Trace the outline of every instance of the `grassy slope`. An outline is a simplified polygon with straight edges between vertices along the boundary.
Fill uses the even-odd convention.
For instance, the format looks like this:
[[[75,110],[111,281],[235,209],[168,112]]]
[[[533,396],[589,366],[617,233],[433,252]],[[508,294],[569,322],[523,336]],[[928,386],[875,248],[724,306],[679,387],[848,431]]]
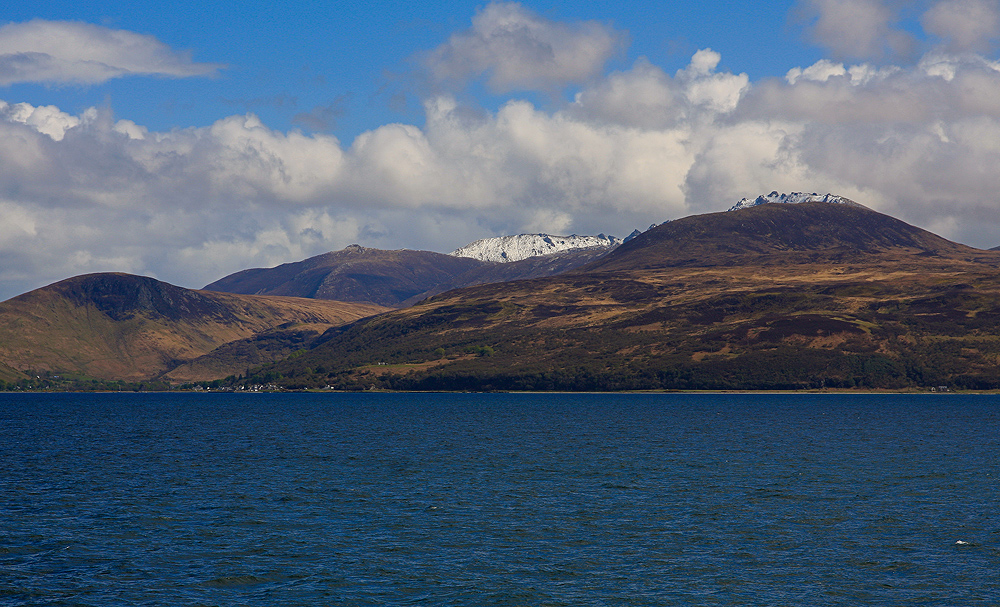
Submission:
[[[476,260],[423,251],[400,250],[392,251],[373,249],[353,245],[342,250],[327,253],[301,261],[266,269],[261,268],[245,270],[225,277],[206,286],[206,290],[232,293],[280,295],[378,304],[385,306],[398,306],[410,298],[416,297],[440,284],[451,283],[466,272],[489,264]]]
[[[243,373],[249,368],[258,366],[287,358],[295,352],[308,348],[330,325],[322,325],[297,323],[281,328],[272,329],[256,334],[252,337],[227,342],[207,353],[177,366],[163,375],[163,379],[175,383],[212,380]]]
[[[13,383],[25,379],[26,375],[0,362],[0,382],[8,382]]]
[[[156,309],[111,307],[103,297],[109,289],[118,289],[120,281],[133,280],[125,275],[100,275],[107,283],[100,292],[83,289],[79,280],[72,279],[0,303],[0,361],[18,370],[40,370],[77,373],[101,379],[144,379],[159,375],[183,362],[206,354],[226,343],[251,337],[285,323],[296,323],[320,331],[384,310],[376,306],[280,297],[246,296],[191,291],[170,287],[169,294],[177,301],[188,306],[189,313],[166,316]],[[203,308],[191,308],[191,302],[199,304]]]

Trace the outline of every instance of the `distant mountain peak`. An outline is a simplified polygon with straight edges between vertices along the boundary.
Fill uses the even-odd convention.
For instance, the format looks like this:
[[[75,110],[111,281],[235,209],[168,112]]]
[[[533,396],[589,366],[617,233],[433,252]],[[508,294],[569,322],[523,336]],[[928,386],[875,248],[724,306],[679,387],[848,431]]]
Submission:
[[[753,199],[747,198],[743,198],[735,205],[728,210],[731,211],[736,211],[757,206],[764,204],[794,204],[810,202],[822,202],[834,204],[845,204],[853,206],[864,206],[842,196],[827,193],[827,194],[793,192],[787,194],[773,191],[769,194],[759,196]]]
[[[843,263],[848,260],[870,260],[880,256],[915,256],[940,257],[969,255],[969,248],[858,204],[823,204],[812,202],[808,204],[759,204],[736,213],[726,212],[690,216],[656,227],[586,267],[588,271],[637,270],[671,267],[761,266],[826,263]]]
[[[634,229],[632,233],[631,233],[622,240],[622,243],[628,242],[634,239],[643,233],[639,229]]]
[[[539,256],[580,249],[612,249],[623,243],[622,239],[602,234],[595,236],[580,236],[575,234],[568,236],[557,236],[545,234],[519,234],[521,235],[503,236],[478,240],[454,251],[449,254],[456,257],[464,257],[493,262],[513,262]]]

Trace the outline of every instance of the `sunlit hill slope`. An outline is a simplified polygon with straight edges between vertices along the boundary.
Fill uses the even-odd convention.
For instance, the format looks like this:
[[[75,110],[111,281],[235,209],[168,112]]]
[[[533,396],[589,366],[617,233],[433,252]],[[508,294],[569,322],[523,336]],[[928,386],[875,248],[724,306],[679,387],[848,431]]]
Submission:
[[[78,374],[99,379],[136,380],[169,376],[175,381],[221,377],[289,354],[291,350],[276,348],[242,357],[234,356],[192,368],[191,362],[226,344],[250,338],[269,335],[281,342],[303,341],[303,333],[317,335],[328,328],[385,310],[377,306],[295,298],[235,295],[189,290],[144,277],[113,273],[86,275],[68,279],[0,303],[0,362],[22,373],[10,377],[17,380],[25,372],[43,371]]]

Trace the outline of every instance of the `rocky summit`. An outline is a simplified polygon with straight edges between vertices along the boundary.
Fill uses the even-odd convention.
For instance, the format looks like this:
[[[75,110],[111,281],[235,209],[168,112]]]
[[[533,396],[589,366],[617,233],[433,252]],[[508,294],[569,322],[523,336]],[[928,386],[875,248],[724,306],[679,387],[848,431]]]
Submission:
[[[520,261],[528,258],[581,249],[610,250],[623,243],[622,239],[602,234],[595,236],[556,236],[545,234],[520,234],[522,235],[504,236],[478,240],[454,251],[449,255],[477,259],[482,261],[506,263]]]
[[[736,211],[764,204],[797,204],[807,202],[819,202],[835,204],[844,204],[858,206],[862,206],[857,203],[844,197],[831,194],[822,195],[815,193],[810,193],[792,192],[788,194],[780,193],[773,191],[769,194],[759,196],[753,199],[745,198],[742,199],[729,209],[729,211]]]

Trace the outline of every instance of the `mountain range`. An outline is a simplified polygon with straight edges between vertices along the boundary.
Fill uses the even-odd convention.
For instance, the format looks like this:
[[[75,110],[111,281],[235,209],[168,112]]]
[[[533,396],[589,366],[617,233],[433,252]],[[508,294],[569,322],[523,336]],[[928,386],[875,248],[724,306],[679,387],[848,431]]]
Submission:
[[[409,308],[366,319],[327,332],[312,349],[296,358],[263,368],[247,381],[271,378],[288,387],[504,390],[740,389],[865,388],[919,389],[931,387],[1000,388],[1000,253],[963,246],[859,205],[806,203],[755,205],[738,211],[687,217],[656,227],[584,267],[552,277],[462,288],[438,295]]]
[[[505,263],[422,251],[383,251],[356,246],[275,268],[242,271],[195,291],[121,273],[72,278],[0,303],[0,381],[14,382],[39,371],[103,379],[154,380],[175,383],[220,379],[232,389],[270,383],[288,388],[534,390],[865,388],[919,389],[934,386],[1000,389],[1000,253],[960,245],[840,197],[778,193],[738,203],[731,211],[673,220],[607,246],[572,249]],[[533,239],[497,240],[483,250],[517,249]]]
[[[620,242],[616,241],[608,246],[553,247],[552,252],[507,262],[413,250],[381,250],[352,245],[342,250],[271,268],[249,269],[227,276],[204,287],[205,290],[244,294],[281,295],[365,303],[395,307],[406,307],[428,297],[451,289],[478,284],[551,276],[583,265],[604,255]],[[492,247],[492,251],[511,252],[510,257],[525,250],[521,243],[532,240],[535,235],[525,235],[506,240],[507,248]]]

